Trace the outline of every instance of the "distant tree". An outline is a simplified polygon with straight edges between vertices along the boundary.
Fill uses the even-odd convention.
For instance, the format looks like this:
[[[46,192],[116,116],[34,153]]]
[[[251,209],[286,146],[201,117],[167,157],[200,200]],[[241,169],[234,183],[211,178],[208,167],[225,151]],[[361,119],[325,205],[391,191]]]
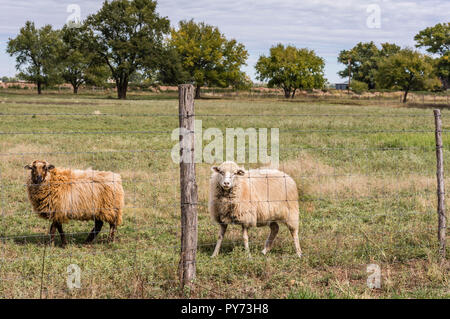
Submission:
[[[163,54],[160,55],[158,65],[158,70],[154,73],[156,73],[156,81],[162,84],[169,85],[176,85],[185,83],[190,81],[190,74],[184,69],[182,61],[177,49],[167,44],[163,50]]]
[[[172,29],[171,35],[170,45],[176,49],[182,64],[183,69],[187,72],[189,81],[193,83],[196,87],[196,98],[200,98],[200,91],[201,87],[206,85],[224,87],[229,86],[241,81],[244,73],[240,71],[240,67],[245,64],[248,54],[243,44],[239,43],[235,39],[227,40],[217,27],[211,26],[204,23],[196,23],[192,20],[188,21],[180,21],[178,30]]]
[[[413,90],[422,90],[429,89],[436,78],[434,74],[433,67],[431,63],[430,58],[418,52],[411,49],[402,49],[400,52],[385,58],[380,61],[376,78],[378,86],[389,89],[401,89],[404,93],[403,103],[406,103],[408,93]]]
[[[130,76],[129,83],[132,83],[136,85],[141,85],[145,82],[146,78],[146,76],[144,73],[137,71]]]
[[[441,57],[437,59],[436,64],[436,70],[437,74],[441,80],[444,89],[448,89],[450,86],[450,52],[448,52]]]
[[[379,52],[379,57],[381,58],[385,58],[395,54],[401,51],[401,47],[395,44],[387,43],[382,43],[381,45],[381,49]]]
[[[382,43],[380,51],[374,42],[364,43],[360,42],[353,48],[349,50],[345,50],[341,51],[337,61],[347,66],[346,68],[338,73],[342,78],[349,76],[350,71],[347,63],[350,61],[352,79],[357,81],[366,83],[369,89],[375,89],[375,77],[380,59],[398,53],[401,48],[394,44],[386,43]]]
[[[439,23],[432,27],[429,27],[419,32],[414,38],[417,43],[415,47],[426,47],[428,52],[435,54],[444,55],[450,51],[450,22],[446,23]]]
[[[4,76],[1,78],[3,82],[7,83],[8,82],[16,82],[18,81],[18,77],[17,75],[15,76],[10,77]]]
[[[439,55],[438,61],[436,63],[436,71],[438,75],[442,82],[444,88],[448,90],[450,83],[450,23],[439,23],[432,27],[429,27],[419,32],[414,38],[417,42],[416,47],[425,47],[428,52]]]
[[[297,89],[304,89],[323,88],[326,82],[324,75],[324,69],[325,63],[323,59],[317,56],[313,50],[303,49],[298,49],[293,46],[286,46],[279,44],[270,48],[270,55],[266,57],[264,55],[260,57],[255,67],[257,72],[258,79],[262,81],[268,81],[268,87],[279,87],[283,89],[286,98],[294,97]]]
[[[59,56],[61,67],[61,74],[64,80],[71,84],[73,88],[73,91],[76,95],[80,86],[84,84],[95,85],[100,85],[106,81],[109,74],[109,70],[103,60],[98,58],[96,54],[89,49],[86,38],[87,35],[83,27],[76,28],[65,25],[61,31],[62,44]]]
[[[27,21],[24,27],[21,28],[19,34],[13,39],[9,38],[6,51],[12,56],[16,56],[16,68],[19,72],[19,78],[36,83],[38,94],[42,94],[42,85],[50,85],[60,81],[58,65],[58,53],[61,46],[61,42],[59,32],[52,29],[52,26],[48,25],[36,30],[35,24],[31,21]]]
[[[235,80],[231,82],[231,86],[236,89],[239,90],[248,90],[252,88],[253,86],[253,82],[249,76],[244,72],[241,72],[241,73],[235,76],[234,78]]]
[[[162,51],[164,35],[169,32],[170,24],[168,18],[160,17],[156,10],[157,2],[150,0],[115,0],[104,2],[102,8],[96,13],[87,17],[86,24],[89,35],[91,49],[97,53],[108,66],[116,83],[118,99],[126,99],[128,83],[133,73],[141,69],[156,69],[158,58]]]
[[[358,81],[357,80],[353,80],[351,83],[351,90],[359,94],[364,92],[368,90],[368,86],[367,83]]]

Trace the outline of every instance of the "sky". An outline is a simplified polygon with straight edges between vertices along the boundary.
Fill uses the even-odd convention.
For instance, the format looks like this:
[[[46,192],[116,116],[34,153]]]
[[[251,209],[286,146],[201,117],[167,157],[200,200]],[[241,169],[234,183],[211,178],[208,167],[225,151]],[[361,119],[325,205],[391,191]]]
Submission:
[[[415,46],[414,37],[420,30],[441,22],[448,22],[450,14],[450,0],[419,0],[415,1],[391,0],[207,0],[184,1],[176,0],[159,0],[157,10],[160,15],[168,17],[173,27],[177,27],[178,21],[193,19],[198,22],[202,21],[218,27],[228,38],[233,38],[244,44],[249,53],[247,65],[242,68],[252,79],[256,80],[254,67],[260,55],[267,55],[271,46],[280,43],[293,45],[297,47],[313,49],[317,54],[325,59],[325,76],[331,84],[345,81],[336,74],[345,67],[336,61],[340,50],[349,49],[359,42],[373,41],[377,44],[389,42],[411,47]],[[38,28],[48,23],[57,28],[62,27],[77,10],[70,9],[78,6],[81,20],[95,12],[101,7],[103,0],[36,0],[32,1],[16,0],[0,0],[0,76],[13,76],[17,73],[15,69],[15,59],[6,53],[6,46],[9,38],[15,37],[27,20],[34,21]]]

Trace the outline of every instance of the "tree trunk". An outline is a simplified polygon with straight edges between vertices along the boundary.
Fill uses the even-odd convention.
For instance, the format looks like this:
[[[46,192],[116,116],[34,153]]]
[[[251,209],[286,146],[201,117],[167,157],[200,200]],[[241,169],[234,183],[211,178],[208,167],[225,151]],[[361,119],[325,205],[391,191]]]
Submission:
[[[78,93],[78,86],[77,85],[73,85],[73,93],[76,94]]]
[[[403,98],[403,103],[406,103],[407,101],[408,90],[406,90]]]
[[[292,99],[296,98],[295,97],[296,91],[298,89],[294,89],[292,93]]]
[[[442,85],[443,89],[448,90],[450,87],[450,85],[448,84],[450,84],[448,79],[444,77],[440,77],[440,78]]]
[[[125,76],[123,79],[117,80],[116,81],[117,91],[119,100],[120,99],[126,99],[128,83],[128,78]]]
[[[289,88],[284,88],[285,98],[290,98],[291,94],[291,89]]]
[[[199,85],[197,85],[195,91],[195,99],[200,99],[201,97],[201,86]]]
[[[42,94],[42,86],[41,82],[38,81],[37,84],[37,88],[38,94]]]

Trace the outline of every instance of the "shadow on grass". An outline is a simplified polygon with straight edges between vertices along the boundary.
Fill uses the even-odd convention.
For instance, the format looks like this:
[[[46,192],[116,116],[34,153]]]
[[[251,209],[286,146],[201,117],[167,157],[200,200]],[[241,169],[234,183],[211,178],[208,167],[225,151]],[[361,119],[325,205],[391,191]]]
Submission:
[[[205,242],[200,240],[198,242],[198,246],[197,251],[211,256],[215,248],[216,243],[209,242]],[[238,243],[234,241],[230,241],[224,240],[222,243],[221,248],[219,254],[228,254],[232,252],[240,243]]]
[[[33,244],[39,246],[49,245],[50,241],[50,237],[49,234],[23,234],[15,236],[11,239],[14,243],[18,245],[22,245]],[[107,233],[102,231],[93,242],[88,244],[85,243],[87,237],[89,233],[82,232],[80,233],[66,233],[66,240],[68,245],[75,245],[80,246],[85,245],[106,244],[108,243],[107,236],[101,236],[101,233]],[[55,236],[54,243],[55,247],[62,247],[61,239],[58,233]]]

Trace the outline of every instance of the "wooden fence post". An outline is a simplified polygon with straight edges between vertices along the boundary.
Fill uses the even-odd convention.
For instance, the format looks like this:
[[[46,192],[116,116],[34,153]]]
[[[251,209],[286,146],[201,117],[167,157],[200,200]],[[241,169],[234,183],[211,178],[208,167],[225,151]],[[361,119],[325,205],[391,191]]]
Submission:
[[[439,109],[434,110],[435,124],[436,132],[435,130],[436,146],[437,168],[437,184],[438,206],[438,230],[439,250],[439,254],[442,260],[446,259],[445,258],[446,252],[446,223],[445,200],[444,175],[443,153],[442,130],[442,126],[441,113]]]
[[[180,165],[180,185],[181,193],[180,197],[181,207],[181,247],[179,269],[180,282],[182,288],[186,285],[190,285],[191,281],[195,279],[196,271],[197,229],[197,205],[198,201],[197,186],[195,177],[195,166],[194,147],[195,143],[194,128],[194,97],[195,89],[193,85],[187,84],[179,85],[179,116],[180,138],[180,154],[181,158]],[[184,130],[185,134],[182,134]]]

